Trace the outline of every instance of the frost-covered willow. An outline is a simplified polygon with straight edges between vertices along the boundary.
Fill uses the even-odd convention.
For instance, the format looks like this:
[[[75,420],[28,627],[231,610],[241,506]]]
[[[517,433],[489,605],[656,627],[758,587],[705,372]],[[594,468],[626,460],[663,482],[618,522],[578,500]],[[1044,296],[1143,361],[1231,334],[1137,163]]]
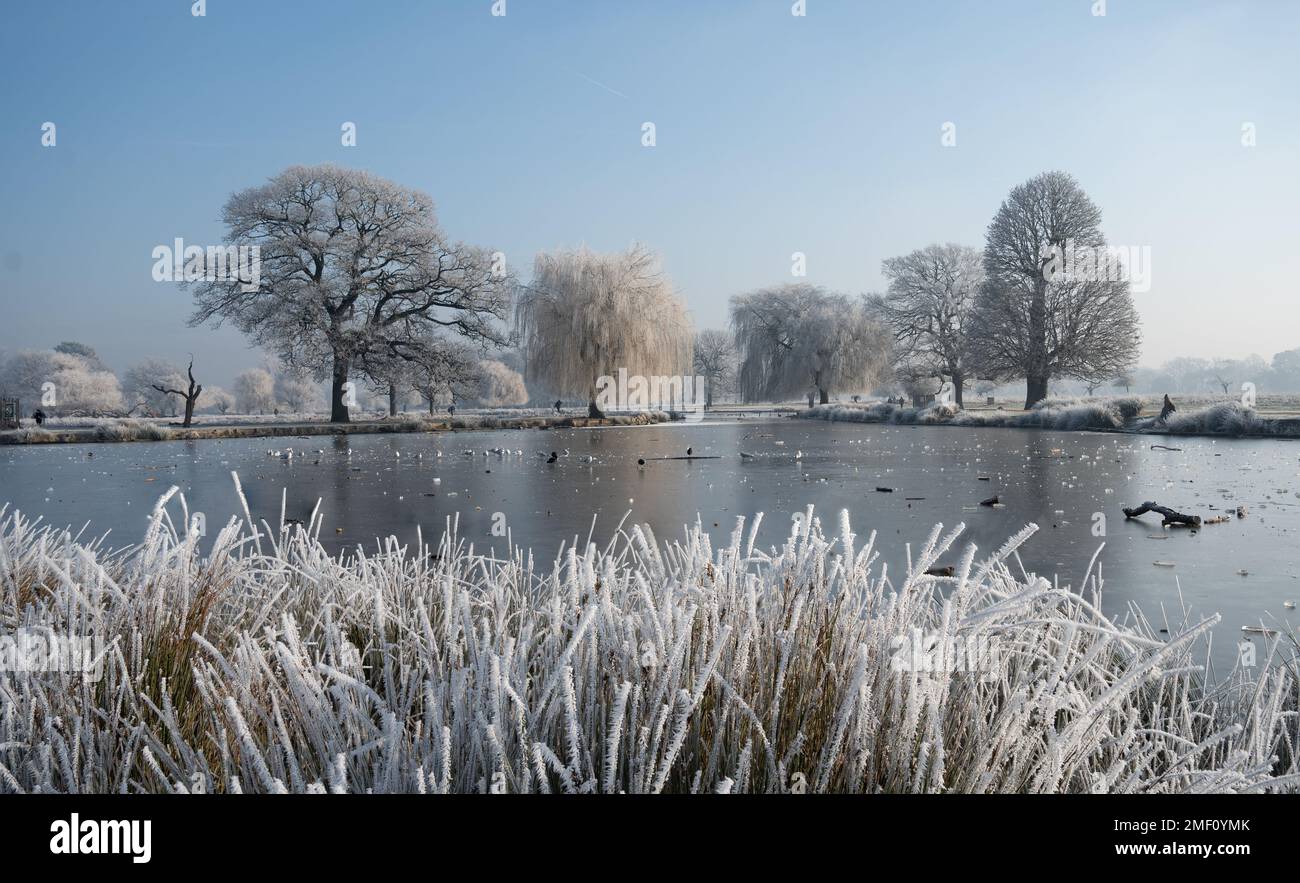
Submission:
[[[599,415],[596,399],[598,377],[617,375],[620,369],[646,378],[688,375],[691,369],[693,331],[686,307],[662,272],[657,256],[642,246],[634,246],[624,253],[600,254],[584,249],[538,254],[531,283],[522,290],[516,300],[516,324],[526,362],[525,380],[560,396],[586,397],[592,416]]]
[[[1240,678],[1213,690],[1203,688],[1192,650],[1214,620],[1159,635],[1139,618],[1133,626],[1111,622],[1095,607],[1099,581],[1084,574],[1082,595],[1038,576],[1013,576],[1006,564],[1031,527],[988,557],[952,548],[961,527],[910,548],[908,572],[887,576],[872,537],[856,537],[845,516],[828,532],[809,508],[779,547],[762,551],[742,518],[717,547],[698,523],[680,542],[661,546],[646,528],[632,527],[603,549],[586,543],[544,563],[519,550],[500,560],[473,553],[451,526],[433,546],[387,540],[339,559],[318,543],[319,517],[296,527],[234,520],[217,533],[208,556],[171,521],[188,515],[173,488],[157,505],[142,545],[121,554],[0,510],[0,619],[5,639],[19,631],[102,637],[101,677],[49,671],[0,671],[0,792],[766,792],[1137,792],[1294,790],[1297,786],[1296,684],[1285,665],[1263,664],[1253,682]],[[976,665],[928,665],[899,645],[980,647]],[[940,558],[955,562],[954,577],[926,575]]]
[[[822,404],[828,403],[831,392],[857,392],[867,390],[882,377],[890,361],[890,343],[887,332],[869,313],[862,301],[808,284],[786,284],[731,297],[731,322],[740,356],[738,384],[745,401],[773,401],[816,394]]]

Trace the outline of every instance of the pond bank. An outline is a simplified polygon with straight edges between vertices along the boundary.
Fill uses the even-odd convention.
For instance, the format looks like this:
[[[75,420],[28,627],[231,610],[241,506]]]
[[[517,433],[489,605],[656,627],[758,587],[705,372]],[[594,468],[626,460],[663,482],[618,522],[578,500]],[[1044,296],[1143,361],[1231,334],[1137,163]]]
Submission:
[[[93,427],[48,429],[32,427],[0,432],[0,445],[37,444],[75,444],[143,441],[159,441],[400,433],[414,433],[529,429],[585,428],[646,425],[667,422],[673,418],[669,413],[656,411],[637,414],[595,418],[580,416],[470,416],[458,418],[373,420],[342,423],[294,422],[296,423],[193,426],[164,425],[145,420],[105,421]]]
[[[1141,403],[1139,399],[1117,398],[1113,399],[1047,399],[1028,411],[967,411],[950,404],[937,404],[919,408],[882,403],[819,405],[796,414],[801,419],[900,425],[939,425],[996,428],[1034,428],[1067,431],[1117,432],[1149,435],[1224,436],[1242,438],[1300,438],[1300,417],[1266,417],[1238,403],[1222,403],[1191,412],[1176,412],[1163,422],[1157,417],[1140,417]]]

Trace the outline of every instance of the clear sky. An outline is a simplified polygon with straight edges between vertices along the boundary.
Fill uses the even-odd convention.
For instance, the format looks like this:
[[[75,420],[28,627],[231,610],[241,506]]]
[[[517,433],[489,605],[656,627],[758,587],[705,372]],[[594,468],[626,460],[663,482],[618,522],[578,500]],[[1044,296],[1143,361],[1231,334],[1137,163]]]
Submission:
[[[808,280],[853,293],[881,288],[880,260],[938,240],[981,246],[985,227],[1010,187],[1047,168],[1070,171],[1100,206],[1110,242],[1152,248],[1152,289],[1135,297],[1145,325],[1144,365],[1179,355],[1265,356],[1300,345],[1300,291],[1290,262],[1300,228],[1300,6],[1296,0],[1107,0],[1105,17],[1093,15],[1093,0],[806,0],[807,16],[793,17],[789,0],[507,0],[507,16],[492,17],[492,0],[208,0],[205,18],[191,16],[191,0],[6,0],[0,44],[0,348],[47,347],[67,338],[89,343],[119,371],[143,355],[181,360],[191,350],[218,384],[260,359],[235,331],[186,328],[191,303],[180,288],[151,280],[152,248],[181,236],[192,245],[220,242],[219,208],[231,192],[256,184],[290,164],[330,161],[369,170],[432,194],[449,235],[501,251],[527,277],[536,251],[581,244],[605,251],[640,241],[658,250],[701,327],[722,326],[730,294],[790,279],[791,253],[807,254]],[[57,124],[57,147],[40,145],[45,121]],[[340,126],[357,125],[357,147],[341,146]],[[645,121],[657,126],[657,147],[640,146]],[[956,124],[956,147],[940,145],[945,122]],[[1244,123],[1255,124],[1256,147],[1242,147]]]

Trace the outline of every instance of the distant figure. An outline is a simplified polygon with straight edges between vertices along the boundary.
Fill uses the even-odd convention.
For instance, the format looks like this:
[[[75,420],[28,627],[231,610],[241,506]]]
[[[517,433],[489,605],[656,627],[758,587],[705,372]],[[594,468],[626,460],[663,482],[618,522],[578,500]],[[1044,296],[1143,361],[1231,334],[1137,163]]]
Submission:
[[[42,409],[36,409],[33,413],[33,418],[38,426],[42,426],[46,416]]]
[[[556,400],[554,407],[556,414],[562,414],[562,400]]]
[[[450,416],[454,416],[455,411],[455,407],[453,403],[453,405],[449,405],[447,411]]]
[[[549,458],[545,461],[549,464],[553,464],[557,462],[558,458],[557,452],[551,451]]]
[[[1176,412],[1176,408],[1169,397],[1167,393],[1164,396],[1162,409],[1159,418],[1159,422],[1165,422],[1170,414]]]

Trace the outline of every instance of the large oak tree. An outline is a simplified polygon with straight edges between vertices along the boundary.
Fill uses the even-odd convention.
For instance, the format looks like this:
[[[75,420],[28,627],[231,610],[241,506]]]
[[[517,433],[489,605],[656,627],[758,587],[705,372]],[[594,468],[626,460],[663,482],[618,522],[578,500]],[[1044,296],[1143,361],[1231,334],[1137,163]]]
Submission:
[[[497,322],[506,318],[513,281],[496,256],[486,250],[449,240],[438,225],[431,197],[363,171],[324,165],[290,167],[262,185],[233,194],[222,211],[229,245],[260,247],[261,275],[255,290],[247,290],[249,279],[196,282],[194,324],[229,321],[288,364],[331,379],[331,419],[337,423],[349,420],[346,390],[350,371],[396,358],[418,362],[428,343],[444,330],[480,343],[504,343],[505,331]]]

